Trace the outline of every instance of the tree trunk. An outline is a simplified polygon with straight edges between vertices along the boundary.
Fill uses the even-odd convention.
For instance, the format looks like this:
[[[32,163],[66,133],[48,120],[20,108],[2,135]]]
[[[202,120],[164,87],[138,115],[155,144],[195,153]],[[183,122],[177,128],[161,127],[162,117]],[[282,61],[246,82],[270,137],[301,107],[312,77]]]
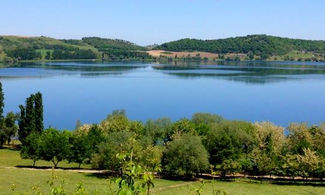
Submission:
[[[150,195],[150,185],[148,185],[147,190],[147,195]]]
[[[54,160],[52,160],[53,165],[54,163],[54,168],[56,169],[59,162],[57,160],[57,162]]]
[[[35,167],[36,161],[37,160],[33,160],[33,167]]]

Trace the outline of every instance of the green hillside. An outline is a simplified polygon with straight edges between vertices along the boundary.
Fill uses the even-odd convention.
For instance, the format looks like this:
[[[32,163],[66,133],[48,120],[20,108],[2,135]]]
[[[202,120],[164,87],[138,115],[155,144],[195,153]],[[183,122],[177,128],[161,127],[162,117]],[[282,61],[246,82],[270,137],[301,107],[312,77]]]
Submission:
[[[14,63],[19,61],[28,60],[79,60],[100,59],[109,60],[142,59],[147,58],[150,56],[145,52],[146,48],[134,44],[126,41],[121,40],[105,39],[93,37],[84,38],[81,40],[62,40],[46,37],[29,37],[7,36],[0,36],[0,62]]]
[[[325,41],[317,41],[297,39],[293,39],[264,35],[248,35],[250,36],[213,40],[184,39],[163,44],[154,48],[155,49],[170,51],[201,51],[221,54],[234,53],[238,53],[247,54],[248,57],[252,59],[257,56],[262,59],[267,59],[273,56],[284,56],[288,55],[290,57],[293,52],[296,56],[298,54],[297,58],[306,56],[318,58],[323,59],[325,52]],[[306,53],[308,54],[312,53],[312,55],[305,55]]]
[[[153,60],[151,59],[161,60],[161,57],[155,57],[147,53],[148,48],[137,45],[127,41],[115,39],[107,39],[96,37],[86,37],[79,40],[72,39],[62,40],[46,37],[29,37],[7,36],[0,36],[0,62],[13,63],[29,60],[94,60],[112,60],[116,61],[129,60]],[[248,35],[250,36],[212,40],[184,39],[163,44],[152,48],[154,49],[177,52],[193,51],[198,52],[208,52],[218,54],[218,58],[223,59],[233,58],[243,60],[287,60],[310,61],[325,61],[325,41],[317,41],[285,38],[263,35]]]
[[[0,46],[2,49],[2,61],[13,62],[23,60],[53,60],[76,59],[94,59],[99,58],[100,54],[97,49],[93,47],[86,44],[74,44],[64,41],[46,37],[28,37],[6,36],[0,36]]]
[[[115,39],[107,39],[96,37],[86,37],[82,39],[82,41],[94,47],[104,54],[103,55],[102,58],[107,60],[108,59],[118,60],[131,59],[145,59],[151,57],[147,54],[146,50],[148,50],[144,47],[139,46],[127,41]]]

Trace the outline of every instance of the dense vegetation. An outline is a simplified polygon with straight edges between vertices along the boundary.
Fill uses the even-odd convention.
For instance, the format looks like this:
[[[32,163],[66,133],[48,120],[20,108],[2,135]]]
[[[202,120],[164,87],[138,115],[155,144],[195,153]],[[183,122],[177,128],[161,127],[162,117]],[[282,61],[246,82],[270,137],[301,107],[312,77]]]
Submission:
[[[22,60],[53,60],[76,59],[95,59],[99,57],[99,52],[94,48],[84,43],[80,44],[73,44],[69,43],[59,40],[51,38],[45,37],[31,37],[27,38],[23,37],[7,36],[0,36],[0,53],[2,53],[2,58],[1,56],[0,61],[9,62],[14,62]]]
[[[102,59],[107,60],[138,60],[140,59],[143,60],[151,57],[146,52],[147,48],[139,46],[127,41],[121,40],[105,39],[97,37],[86,37],[81,40],[82,41],[96,48],[101,52],[102,52]]]
[[[248,35],[250,36],[232,38],[212,40],[184,39],[163,44],[154,48],[169,51],[200,51],[216,53],[220,54],[235,53],[247,54],[248,58],[253,59],[257,57],[261,59],[267,59],[273,56],[285,56],[291,52],[295,51],[302,54],[309,52],[313,53],[315,57],[319,57],[324,61],[325,47],[325,41],[316,41],[284,38],[272,36],[262,35]]]
[[[123,40],[103,39],[94,37],[84,38],[81,40],[61,40],[45,37],[26,37],[4,36],[0,36],[0,62],[12,63],[23,60],[62,60],[77,59],[88,60],[92,59],[115,60],[132,60],[149,58],[148,54],[145,52],[145,48]]]

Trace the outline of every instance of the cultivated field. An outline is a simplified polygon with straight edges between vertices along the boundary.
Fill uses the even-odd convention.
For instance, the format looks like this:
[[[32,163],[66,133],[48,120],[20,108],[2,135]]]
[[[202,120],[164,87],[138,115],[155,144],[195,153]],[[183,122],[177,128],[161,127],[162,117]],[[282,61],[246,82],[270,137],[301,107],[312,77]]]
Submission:
[[[147,51],[151,56],[158,57],[162,56],[173,57],[177,56],[178,57],[196,57],[198,55],[202,58],[218,58],[218,54],[206,52],[185,52],[187,51],[181,52],[175,52],[160,50],[149,50],[151,51]]]

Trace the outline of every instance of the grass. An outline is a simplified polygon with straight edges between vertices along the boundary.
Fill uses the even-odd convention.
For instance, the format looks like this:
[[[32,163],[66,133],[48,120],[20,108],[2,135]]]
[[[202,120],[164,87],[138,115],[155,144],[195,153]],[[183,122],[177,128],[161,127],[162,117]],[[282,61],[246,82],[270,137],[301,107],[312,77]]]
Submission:
[[[29,167],[33,165],[33,164],[32,160],[26,159],[21,159],[20,156],[19,151],[14,149],[0,149],[0,168],[9,167]],[[58,167],[61,168],[78,168],[78,164],[76,163],[68,163],[67,161],[63,161],[61,162],[60,162]],[[47,161],[40,160],[36,162],[36,166],[39,167],[46,167],[50,168],[54,165],[52,163]],[[81,168],[90,168],[90,166],[88,165],[82,165]]]
[[[20,159],[19,151],[11,149],[0,149],[0,194],[11,194],[10,188],[14,183],[16,187],[15,192],[25,192],[29,194],[33,192],[32,188],[37,189],[48,194],[50,189],[47,181],[51,179],[52,171],[46,170],[34,170],[18,168],[15,166],[29,166],[32,164],[31,160]],[[317,186],[291,185],[279,185],[268,183],[270,182],[253,181],[246,179],[240,179],[233,181],[213,181],[205,180],[202,189],[204,194],[213,194],[213,191],[220,190],[227,192],[227,194],[300,194],[325,194],[325,187]],[[111,191],[109,189],[116,189],[116,184],[110,184],[106,176],[102,176],[86,173],[81,173],[64,170],[53,170],[54,175],[58,177],[56,184],[59,185],[61,181],[64,181],[64,187],[67,193],[70,194],[76,189],[76,185],[82,183],[89,194],[103,194]],[[163,195],[176,194],[182,195],[195,194],[194,191],[202,186],[202,182],[179,181],[160,179],[155,179],[155,187],[153,190],[153,194]],[[66,162],[62,162],[59,166],[65,168],[72,168],[78,166],[75,164],[70,164]],[[37,162],[37,166],[51,166],[51,163],[44,161]],[[88,168],[86,165],[84,168]]]

